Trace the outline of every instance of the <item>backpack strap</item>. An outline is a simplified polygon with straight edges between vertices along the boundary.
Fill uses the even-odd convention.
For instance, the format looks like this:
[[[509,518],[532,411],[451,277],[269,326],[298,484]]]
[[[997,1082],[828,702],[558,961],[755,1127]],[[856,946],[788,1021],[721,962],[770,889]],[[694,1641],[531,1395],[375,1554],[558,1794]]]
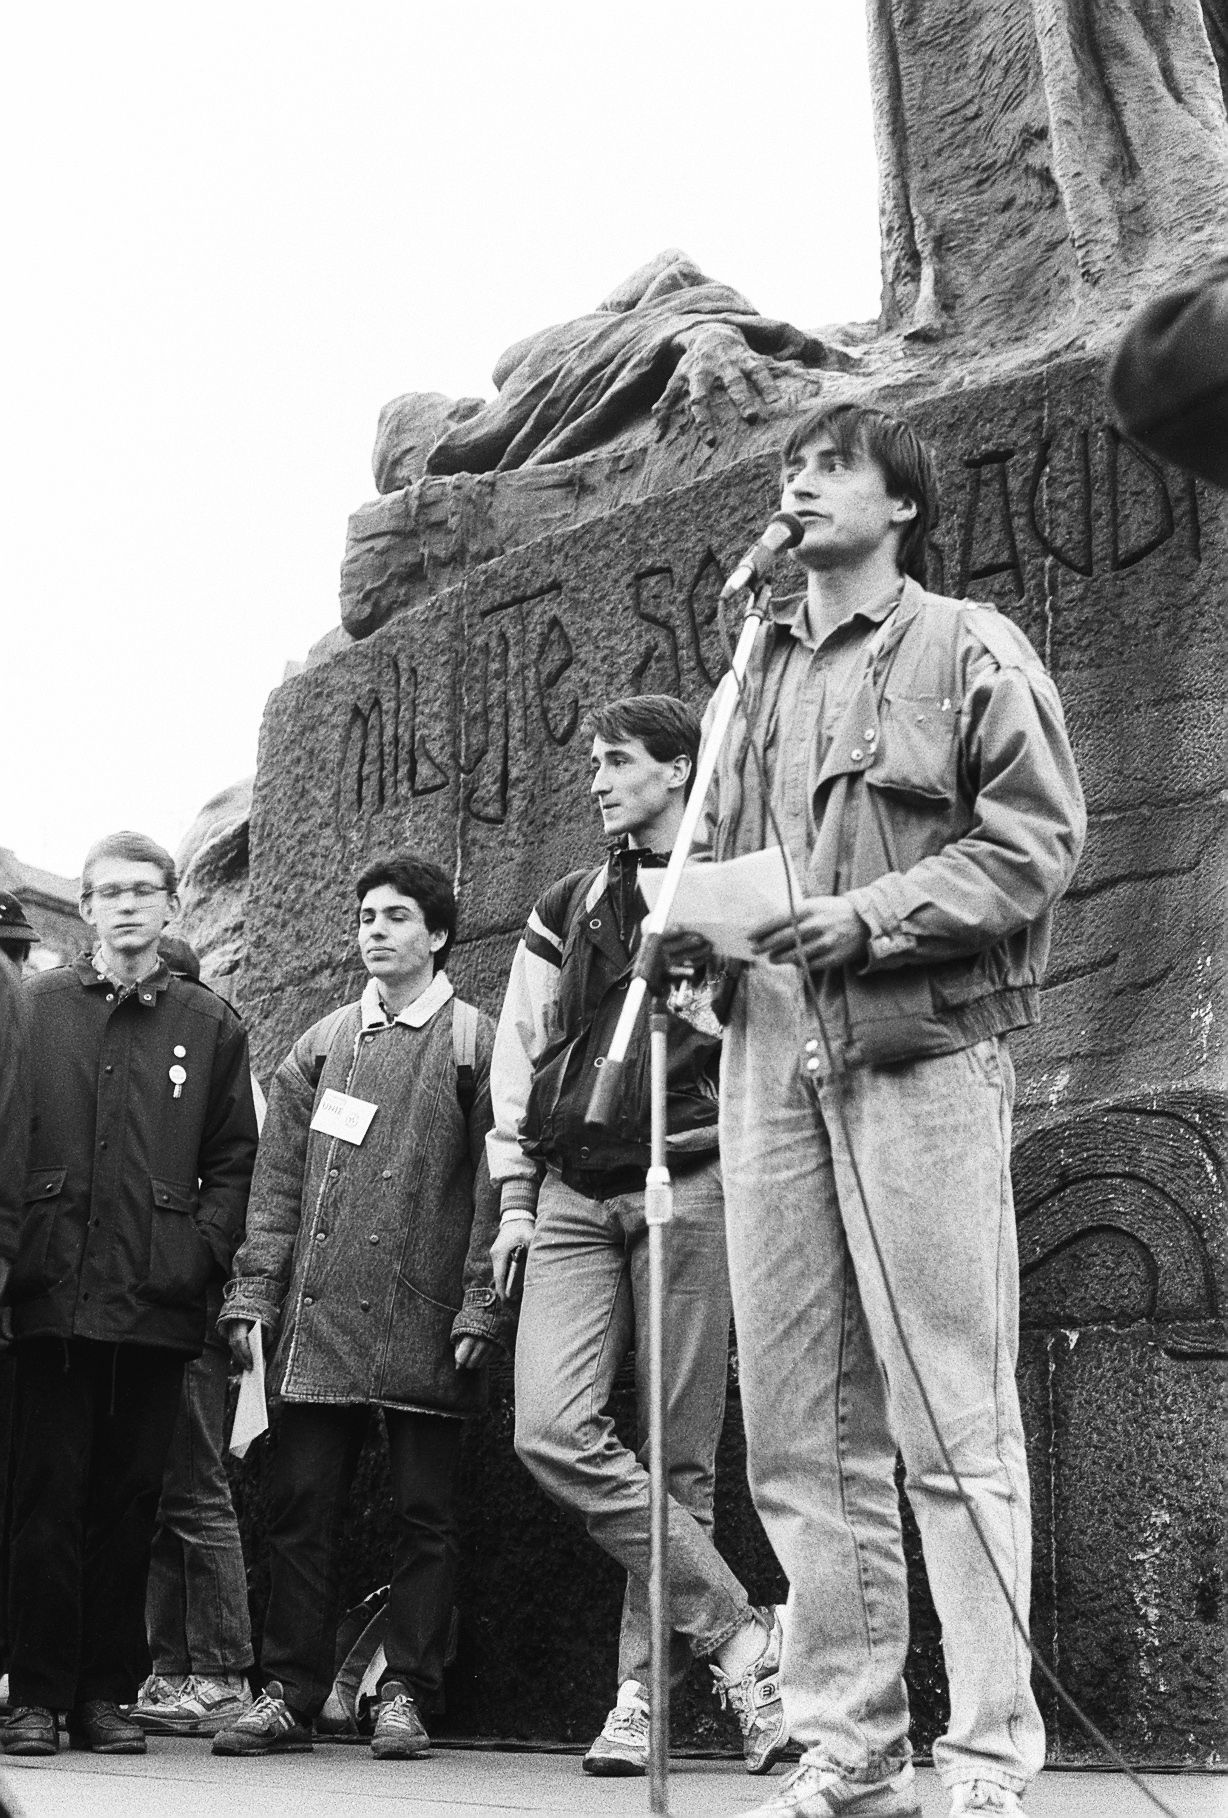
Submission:
[[[474,1005],[454,997],[452,1016],[453,1056],[457,1079],[457,1098],[464,1116],[467,1121],[473,1106],[476,1089],[475,1067],[478,1021],[478,1013]]]
[[[308,1077],[313,1090],[317,1088],[326,1061],[334,1041],[352,1004],[345,1004],[326,1015],[315,1027],[310,1059],[311,1067]]]

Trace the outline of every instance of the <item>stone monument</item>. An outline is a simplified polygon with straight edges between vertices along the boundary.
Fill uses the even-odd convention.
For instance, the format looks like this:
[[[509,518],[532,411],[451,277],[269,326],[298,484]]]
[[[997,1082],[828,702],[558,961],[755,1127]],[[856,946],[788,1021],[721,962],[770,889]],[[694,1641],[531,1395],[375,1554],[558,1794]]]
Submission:
[[[493,403],[410,393],[382,413],[375,465],[380,497],[351,518],[338,627],[268,702],[251,814],[246,946],[239,991],[263,1072],[308,1021],[356,990],[350,882],[373,850],[411,842],[453,866],[462,906],[456,984],[494,1011],[524,914],[542,883],[601,850],[583,793],[585,708],[617,692],[663,688],[702,704],[726,663],[718,596],[724,576],[776,502],[778,449],[789,415],[817,395],[869,397],[908,414],[938,449],[945,510],[927,554],[932,585],[999,604],[1027,631],[1060,683],[1090,805],[1088,851],[1059,918],[1042,1024],[1019,1040],[1016,1181],[1024,1283],[1020,1373],[1036,1504],[1035,1639],[1118,1747],[1138,1761],[1196,1763],[1222,1757],[1228,1639],[1223,1411],[1228,1362],[1223,950],[1225,585],[1228,580],[1228,500],[1147,457],[1116,430],[1102,397],[1105,357],[1129,307],[1228,241],[1228,125],[1207,27],[1195,0],[870,1],[870,42],[881,175],[883,314],[877,326],[806,333],[763,317],[676,252],[649,262],[590,315],[530,337],[500,358]],[[511,1452],[510,1380],[501,1374],[489,1419],[470,1435],[461,1636],[447,1722],[459,1733],[588,1740],[605,1710],[614,1664],[618,1574],[537,1494]],[[744,1490],[735,1358],[718,1502],[718,1534],[759,1598],[783,1589]],[[913,1734],[924,1747],[942,1723],[938,1637],[914,1546]],[[388,1554],[372,1457],[356,1507],[353,1591],[369,1591]],[[675,1741],[729,1740],[697,1687],[677,1707]],[[1081,1730],[1044,1694],[1052,1760],[1089,1755]],[[260,1539],[259,1467],[240,1486],[250,1536]]]

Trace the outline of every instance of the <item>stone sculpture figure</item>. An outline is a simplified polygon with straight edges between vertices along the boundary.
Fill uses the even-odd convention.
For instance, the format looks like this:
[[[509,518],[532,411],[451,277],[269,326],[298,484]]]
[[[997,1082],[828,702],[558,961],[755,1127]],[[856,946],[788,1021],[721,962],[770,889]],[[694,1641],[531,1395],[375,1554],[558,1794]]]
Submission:
[[[1198,0],[995,0],[972,7],[959,0],[869,0],[870,49],[880,181],[884,326],[927,340],[954,333],[1004,342],[1085,329],[1100,315],[1113,316],[1205,256],[1208,235],[1228,236],[1228,147],[1219,82]]]

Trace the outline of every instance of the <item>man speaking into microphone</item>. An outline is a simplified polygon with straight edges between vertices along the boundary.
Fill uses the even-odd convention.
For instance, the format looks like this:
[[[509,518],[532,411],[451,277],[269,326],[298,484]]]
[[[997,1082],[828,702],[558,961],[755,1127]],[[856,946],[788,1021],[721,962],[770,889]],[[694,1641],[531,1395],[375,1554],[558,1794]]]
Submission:
[[[724,1044],[720,1129],[731,1275],[751,1493],[790,1584],[781,1675],[786,1721],[805,1751],[799,1771],[749,1818],[919,1818],[903,1671],[908,1642],[907,1588],[894,1469],[899,1447],[942,1630],[951,1719],[933,1754],[956,1814],[1021,1812],[1020,1795],[1044,1760],[1044,1729],[1030,1686],[1030,1658],[997,1575],[1026,1625],[1030,1582],[1029,1488],[1016,1382],[1018,1268],[1009,1168],[1013,1075],[1006,1033],[1036,1019],[1054,906],[1068,885],[1085,838],[1085,811],[1056,689],[1025,637],[993,608],[929,595],[916,578],[938,501],[932,457],[906,422],[846,403],[805,416],[784,448],[782,506],[801,520],[805,597],[776,603],[754,648],[745,700],[719,761],[696,851],[720,860],[784,844],[802,885],[792,913],[755,932],[759,956],[738,981]]]

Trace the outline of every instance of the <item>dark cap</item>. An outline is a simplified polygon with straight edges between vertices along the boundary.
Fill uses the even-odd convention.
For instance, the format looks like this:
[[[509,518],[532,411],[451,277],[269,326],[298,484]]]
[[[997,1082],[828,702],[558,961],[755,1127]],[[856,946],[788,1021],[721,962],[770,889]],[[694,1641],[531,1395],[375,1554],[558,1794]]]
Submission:
[[[0,891],[0,941],[37,943],[39,936],[26,917],[24,909],[18,898],[10,892]]]

